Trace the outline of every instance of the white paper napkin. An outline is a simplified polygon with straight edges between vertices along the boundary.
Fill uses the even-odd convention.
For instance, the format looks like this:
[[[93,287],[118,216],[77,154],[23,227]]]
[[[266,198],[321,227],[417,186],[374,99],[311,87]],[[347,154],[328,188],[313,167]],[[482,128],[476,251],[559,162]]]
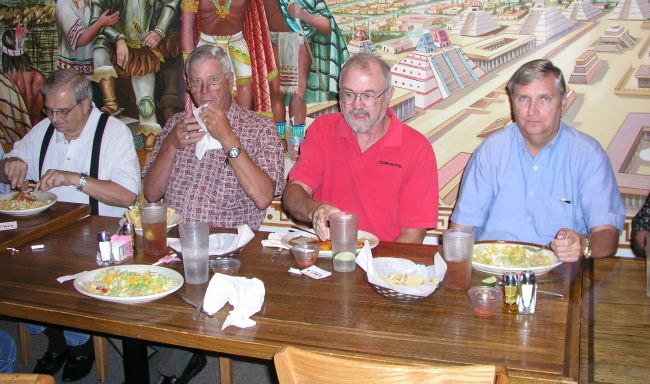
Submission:
[[[426,266],[417,264],[410,260],[404,259],[387,257],[373,258],[371,249],[367,240],[357,256],[356,262],[367,274],[368,281],[373,284],[402,293],[418,296],[427,296],[434,292],[443,279],[446,273],[447,265],[438,253],[434,256],[434,265]],[[385,280],[382,276],[387,276],[392,273],[412,275],[421,275],[424,279],[425,283],[418,286],[409,286],[392,284]]]
[[[260,280],[256,278],[251,279],[243,277],[238,277],[215,273],[210,282],[204,298],[203,309],[207,314],[212,315],[221,309],[226,303],[230,303],[233,307],[228,316],[222,325],[222,330],[232,325],[242,328],[247,328],[256,325],[256,322],[249,318],[261,309],[264,301],[265,293],[264,283]]]
[[[222,255],[233,251],[245,245],[253,239],[255,235],[248,225],[244,224],[237,227],[237,234],[227,233],[209,234],[209,255]],[[167,238],[167,245],[177,251],[182,253],[182,248],[180,239],[176,238]]]
[[[193,110],[193,114],[201,128],[200,130],[206,132],[206,136],[205,134],[200,141],[196,143],[195,150],[195,154],[198,160],[202,159],[207,151],[211,149],[221,149],[222,147],[221,143],[210,135],[204,122],[203,117],[202,109],[208,105],[205,104]]]
[[[268,239],[262,240],[261,239],[262,246],[267,247],[289,249],[291,248],[283,244],[281,240],[282,238],[286,233],[274,232],[272,232],[268,234]]]

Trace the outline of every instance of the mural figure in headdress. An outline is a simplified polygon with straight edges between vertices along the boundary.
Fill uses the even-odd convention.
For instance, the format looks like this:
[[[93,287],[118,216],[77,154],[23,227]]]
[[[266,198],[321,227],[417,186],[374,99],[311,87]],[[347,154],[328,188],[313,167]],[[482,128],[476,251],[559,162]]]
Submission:
[[[345,42],[336,22],[324,0],[264,0],[265,9],[267,13],[273,46],[280,73],[279,77],[271,83],[271,94],[273,117],[281,137],[290,136],[290,152],[293,160],[297,159],[299,144],[304,138],[307,103],[323,102],[337,99],[339,74],[342,65],[349,57]],[[285,95],[289,95],[289,111],[290,133],[286,135],[286,118]]]
[[[144,0],[92,0],[91,23],[96,21],[107,10],[120,12],[120,19],[114,26],[105,28],[95,41],[93,54],[94,62],[94,80],[99,83],[104,100],[103,110],[114,114],[119,109],[115,92],[114,80],[118,75],[113,63],[126,72],[126,76],[130,76],[139,115],[139,124],[136,134],[143,134],[145,148],[152,148],[157,135],[161,128],[156,117],[156,107],[154,99],[155,75],[160,69],[161,63],[180,54],[180,49],[176,36],[170,36],[169,29],[177,15],[179,0],[156,0],[152,2]]]
[[[27,33],[26,25],[20,24],[13,29],[5,30],[2,34],[0,48],[2,52],[2,71],[8,75],[15,84],[26,104],[30,122],[32,126],[42,120],[43,97],[40,92],[40,88],[46,79],[43,73],[34,66],[28,53],[25,52],[25,41]]]

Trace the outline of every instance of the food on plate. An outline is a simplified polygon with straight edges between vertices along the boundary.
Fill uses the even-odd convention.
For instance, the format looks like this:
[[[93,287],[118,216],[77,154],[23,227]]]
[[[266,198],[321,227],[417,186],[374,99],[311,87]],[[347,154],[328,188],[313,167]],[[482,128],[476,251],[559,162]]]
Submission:
[[[133,206],[128,209],[124,214],[126,220],[130,223],[137,229],[142,229],[142,226],[140,210],[140,206]],[[175,212],[174,208],[167,207],[166,218],[167,216],[167,224],[170,225],[170,219],[174,216]]]
[[[318,244],[320,251],[331,251],[332,249],[331,241],[329,240],[322,241],[317,238],[313,237],[302,236],[298,236],[288,241],[291,246],[308,243],[313,243]],[[357,239],[357,248],[362,248],[366,240],[370,241],[371,240],[362,237]]]
[[[118,268],[107,268],[97,274],[92,281],[82,283],[83,289],[92,294],[116,297],[135,297],[151,295],[165,292],[179,285],[179,281],[151,271],[141,273],[137,272],[122,270]]]
[[[35,196],[30,193],[26,192],[18,192],[8,199],[0,201],[0,209],[5,210],[25,210],[30,209],[39,208],[51,203],[53,200],[38,200]]]
[[[534,251],[532,247],[513,244],[499,243],[493,244],[476,244],[474,248],[473,260],[477,263],[500,267],[523,268],[527,268],[547,266],[553,264],[552,253],[542,248]]]

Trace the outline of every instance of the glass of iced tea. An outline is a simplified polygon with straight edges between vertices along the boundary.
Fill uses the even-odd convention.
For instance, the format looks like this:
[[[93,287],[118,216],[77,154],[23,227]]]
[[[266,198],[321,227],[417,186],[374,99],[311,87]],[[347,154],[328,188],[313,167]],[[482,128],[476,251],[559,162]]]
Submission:
[[[152,256],[161,256],[168,253],[167,242],[167,209],[165,205],[157,203],[149,203],[142,206],[140,210],[141,212],[141,220],[143,229],[143,233],[145,253]]]
[[[445,286],[450,289],[463,290],[468,289],[470,284],[473,251],[474,239],[474,235],[471,230],[455,229],[450,229],[443,233],[442,256],[447,264],[447,270],[445,280]]]

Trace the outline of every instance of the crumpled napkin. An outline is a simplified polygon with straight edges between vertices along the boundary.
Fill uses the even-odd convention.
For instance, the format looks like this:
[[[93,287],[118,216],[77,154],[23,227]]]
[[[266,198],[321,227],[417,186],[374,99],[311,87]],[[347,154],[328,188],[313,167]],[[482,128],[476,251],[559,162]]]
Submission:
[[[209,234],[209,255],[221,255],[229,253],[245,245],[253,239],[255,235],[248,225],[244,224],[237,226],[238,234],[226,233]],[[182,253],[182,246],[179,238],[167,238],[167,244],[176,251]]]
[[[208,133],[202,137],[200,141],[196,143],[195,148],[195,154],[198,160],[202,159],[207,151],[211,149],[221,149],[222,145],[219,141],[211,136],[207,130],[207,128],[204,123],[202,109],[208,105],[205,104],[193,110],[193,114],[201,129],[199,130]]]
[[[290,249],[290,247],[283,244],[281,240],[284,235],[286,235],[286,233],[275,232],[271,232],[268,236],[268,239],[262,240],[261,241],[263,247],[270,247],[277,248]]]
[[[398,258],[384,257],[373,258],[371,250],[368,241],[365,241],[364,247],[359,252],[355,262],[366,272],[369,283],[394,290],[401,293],[426,297],[435,291],[439,284],[443,281],[447,268],[446,264],[440,255],[437,252],[434,257],[434,265],[426,266],[417,264],[410,260]],[[425,283],[417,286],[411,286],[391,284],[382,277],[390,275],[390,273],[404,274],[409,275],[421,275],[424,279]]]
[[[221,309],[226,303],[230,303],[233,307],[229,314],[222,325],[222,330],[231,325],[241,328],[247,328],[255,325],[257,323],[249,317],[261,310],[264,301],[265,293],[265,287],[263,282],[256,278],[248,279],[250,278],[232,276],[215,273],[211,280],[204,296],[203,309],[207,314],[212,315]]]

